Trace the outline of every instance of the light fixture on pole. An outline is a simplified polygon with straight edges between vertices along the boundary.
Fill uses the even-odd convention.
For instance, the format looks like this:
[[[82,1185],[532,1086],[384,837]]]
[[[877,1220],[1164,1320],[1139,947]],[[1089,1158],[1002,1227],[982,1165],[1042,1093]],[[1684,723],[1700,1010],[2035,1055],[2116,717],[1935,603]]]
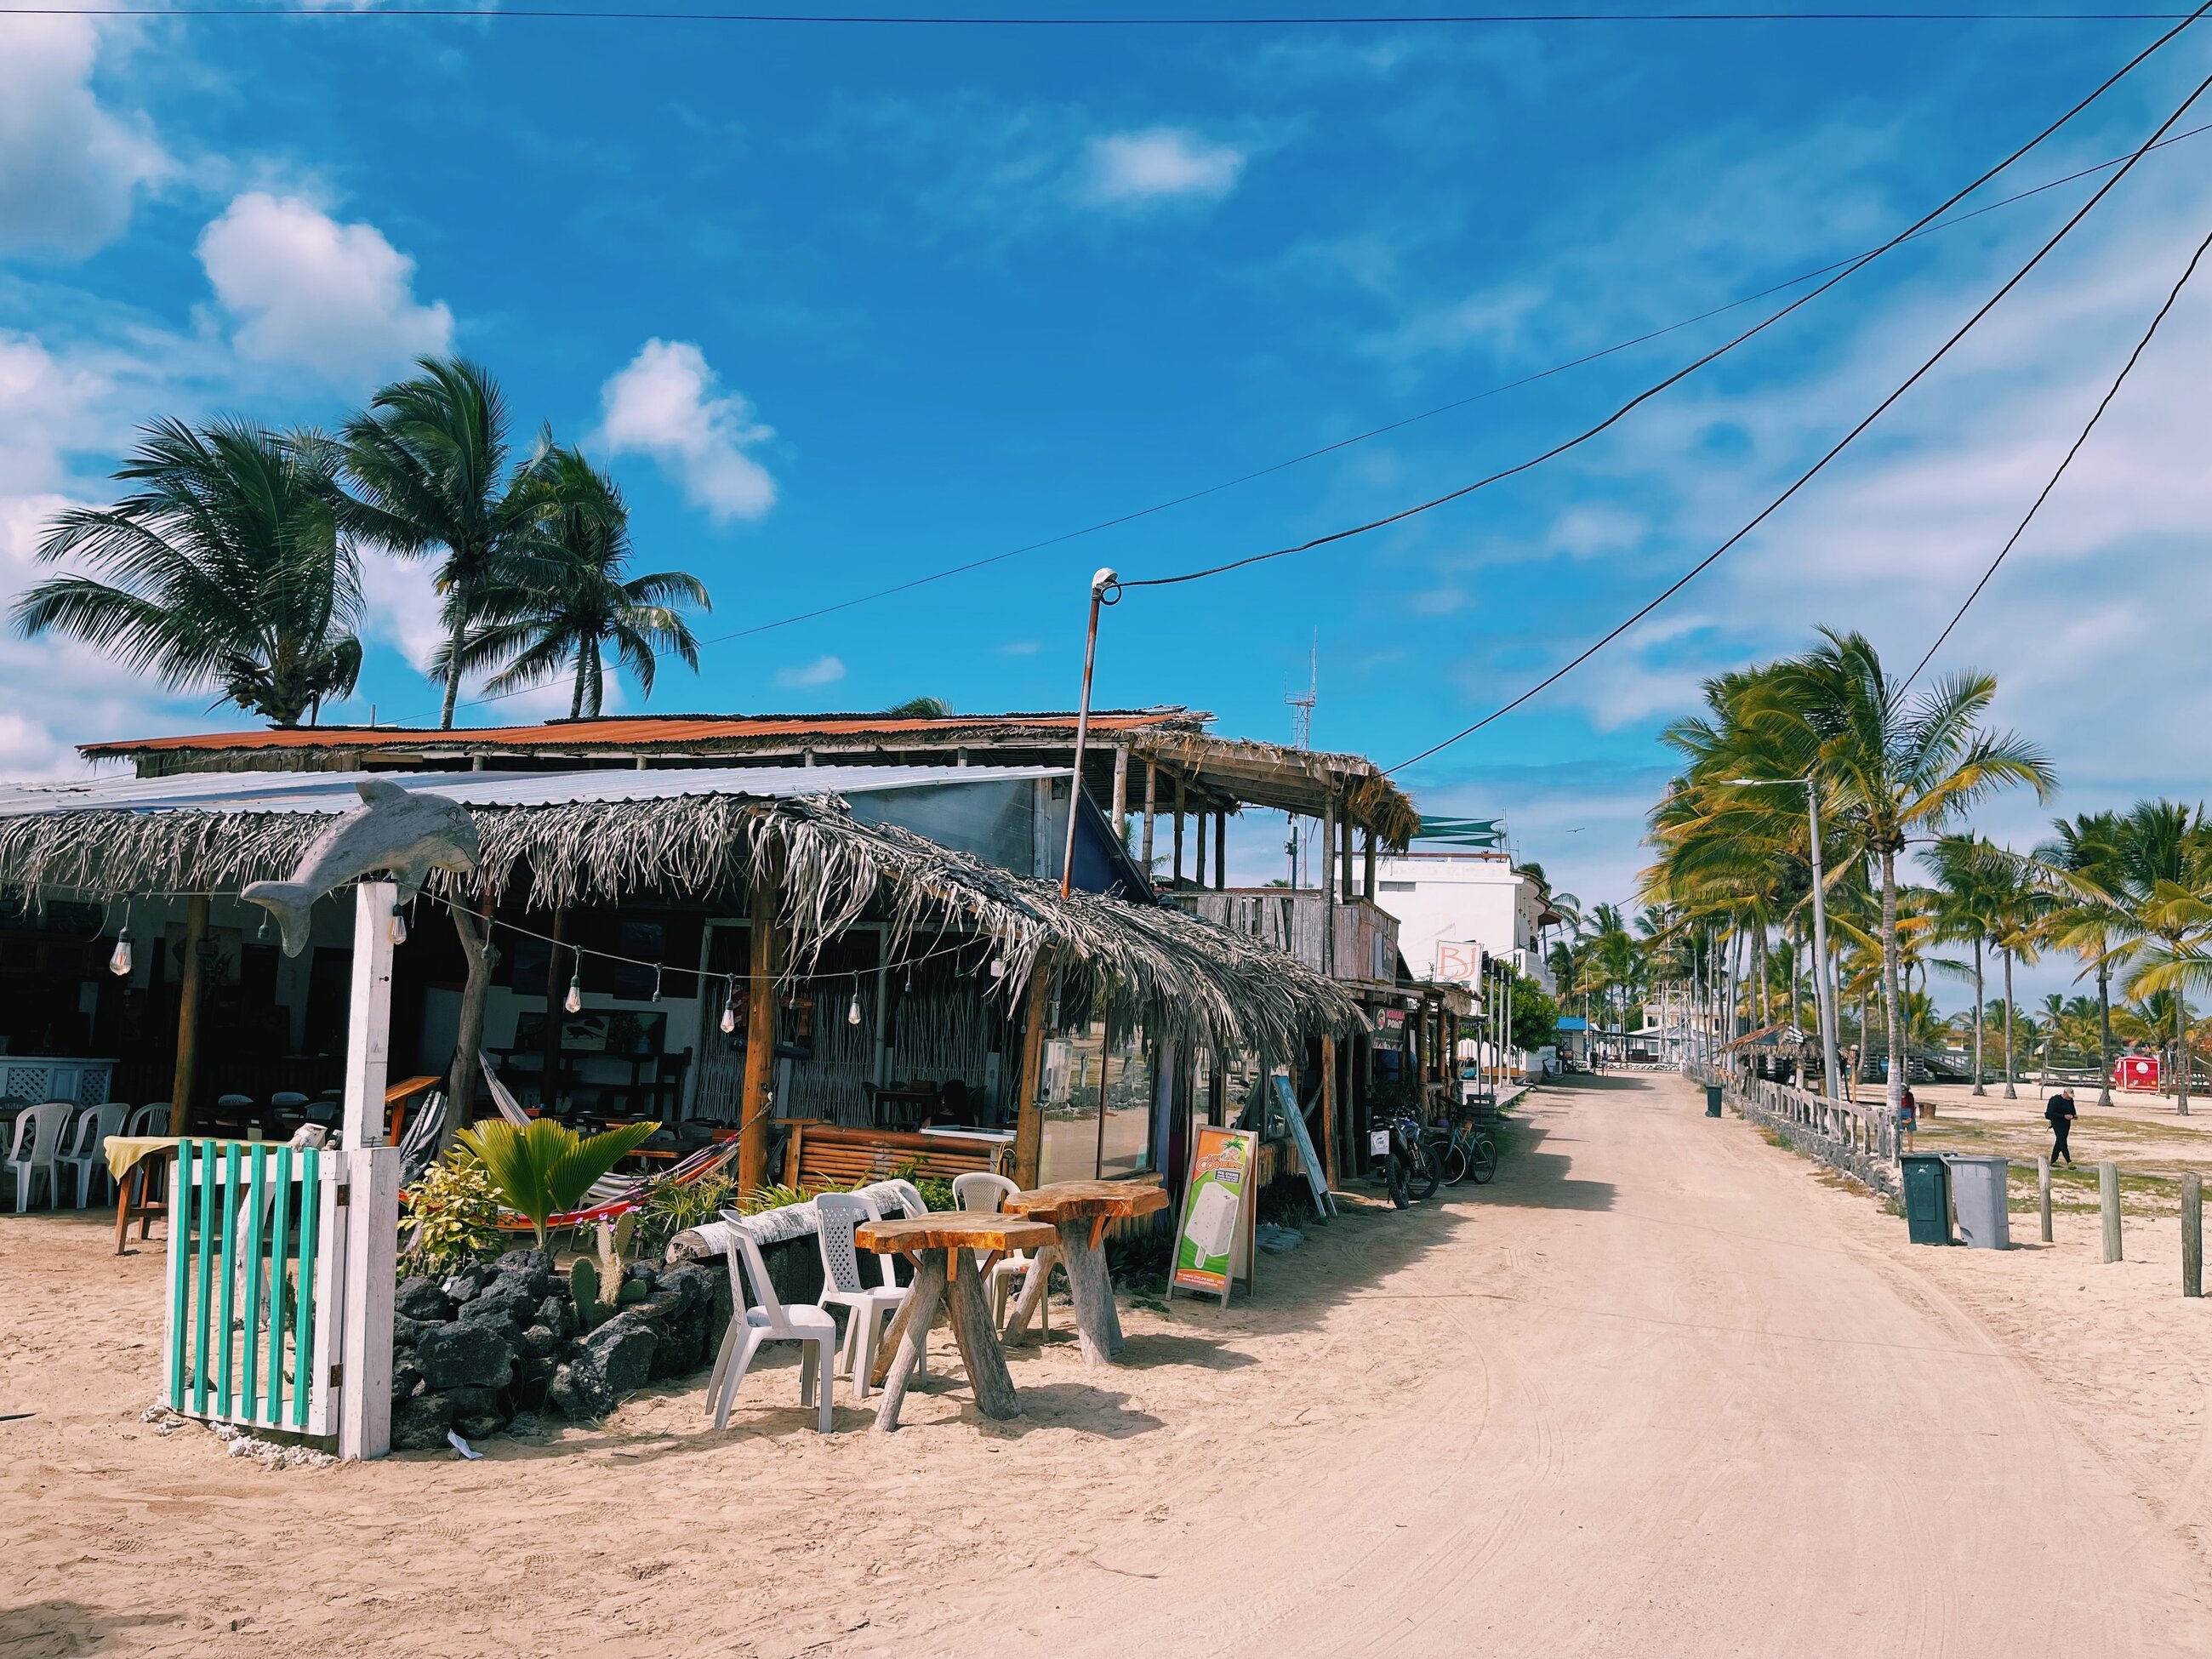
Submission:
[[[1810,774],[1801,779],[1736,779],[1723,781],[1728,785],[1739,787],[1791,786],[1805,788],[1807,795],[1814,938],[1814,985],[1823,1053],[1824,1091],[1831,1100],[1841,1099],[1833,987],[1830,981],[1817,774]]]
[[[1116,601],[1105,596],[1110,592],[1119,597],[1118,574],[1109,567],[1097,569],[1092,579],[1071,785],[1069,807],[1060,893],[1064,899],[1070,896],[1077,819],[1082,793],[1082,769],[1086,742],[1099,615],[1102,606]]]

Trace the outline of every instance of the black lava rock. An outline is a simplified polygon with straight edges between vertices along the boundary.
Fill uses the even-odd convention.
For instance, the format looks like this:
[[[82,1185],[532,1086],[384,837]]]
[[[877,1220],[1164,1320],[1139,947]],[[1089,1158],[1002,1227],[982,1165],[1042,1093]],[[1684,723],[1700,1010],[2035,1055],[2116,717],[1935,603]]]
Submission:
[[[528,1354],[541,1357],[550,1355],[557,1345],[559,1340],[552,1330],[541,1324],[532,1324],[522,1333],[521,1346]]]
[[[580,1343],[568,1362],[556,1369],[550,1389],[549,1398],[572,1419],[595,1419],[608,1415],[625,1395],[648,1382],[660,1338],[653,1325],[624,1314],[607,1322]]]
[[[542,1297],[550,1286],[554,1276],[553,1261],[550,1252],[532,1248],[523,1248],[507,1251],[496,1259],[493,1265],[501,1280],[527,1287],[533,1298]]]
[[[433,1391],[468,1386],[497,1389],[507,1385],[513,1375],[513,1347],[507,1334],[496,1324],[464,1320],[430,1328],[416,1344],[415,1363]]]
[[[544,1327],[552,1332],[556,1340],[564,1338],[574,1333],[574,1322],[569,1303],[558,1295],[550,1295],[538,1305],[535,1322]]]
[[[535,1316],[539,1297],[502,1279],[495,1282],[462,1306],[459,1316],[464,1322],[501,1325],[519,1329],[529,1324]]]
[[[395,1405],[392,1416],[391,1444],[394,1450],[430,1449],[445,1444],[445,1436],[454,1415],[454,1406],[449,1396],[435,1392],[423,1392]]]
[[[423,1379],[421,1372],[410,1365],[401,1364],[394,1366],[392,1387],[392,1400],[395,1406],[410,1397],[422,1383]]]
[[[496,1270],[488,1264],[477,1262],[463,1267],[444,1280],[441,1289],[457,1304],[465,1302],[477,1295],[498,1277]]]
[[[395,1310],[398,1315],[419,1322],[441,1322],[453,1318],[454,1302],[434,1281],[424,1277],[410,1277],[400,1282],[395,1293]]]

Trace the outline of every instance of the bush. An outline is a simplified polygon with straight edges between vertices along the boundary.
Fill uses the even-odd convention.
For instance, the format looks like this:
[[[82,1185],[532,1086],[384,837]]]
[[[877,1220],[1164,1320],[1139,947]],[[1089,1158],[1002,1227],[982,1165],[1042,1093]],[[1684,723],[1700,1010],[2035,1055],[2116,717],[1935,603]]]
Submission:
[[[498,1187],[480,1161],[465,1148],[453,1147],[401,1195],[405,1213],[416,1225],[416,1236],[406,1257],[409,1268],[439,1277],[478,1259],[498,1254],[505,1243],[498,1227],[500,1207]]]
[[[677,1234],[716,1219],[721,1209],[735,1207],[737,1196],[734,1180],[717,1174],[686,1185],[672,1180],[654,1182],[646,1189],[635,1214],[635,1247],[641,1259],[657,1262],[665,1257],[668,1243]]]

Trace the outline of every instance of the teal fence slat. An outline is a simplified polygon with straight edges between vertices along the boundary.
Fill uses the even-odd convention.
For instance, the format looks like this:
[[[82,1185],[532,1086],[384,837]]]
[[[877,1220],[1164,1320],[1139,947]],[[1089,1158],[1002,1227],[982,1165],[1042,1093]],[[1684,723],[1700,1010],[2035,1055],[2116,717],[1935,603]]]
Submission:
[[[216,1160],[211,1143],[201,1151],[193,1316],[192,1385],[195,1413],[206,1414],[209,1382],[207,1359],[210,1340],[210,1277],[212,1240],[210,1221],[216,1205]]]
[[[267,1160],[266,1148],[258,1145],[250,1149],[250,1172],[247,1187],[245,1304],[242,1322],[242,1365],[240,1415],[250,1419],[254,1416],[258,1400],[259,1339],[263,1289],[264,1170]]]
[[[189,1337],[187,1291],[189,1281],[192,1160],[191,1142],[180,1143],[176,1167],[172,1172],[168,1220],[171,1273],[168,1368],[168,1401],[172,1410],[182,1411],[185,1404],[185,1359]]]
[[[222,1186],[222,1230],[217,1255],[221,1279],[216,1368],[218,1413],[224,1417],[235,1417],[238,1403],[234,1387],[235,1306],[238,1285],[237,1239],[237,1203],[241,1170],[240,1148],[234,1143],[225,1149]]]
[[[286,1310],[284,1299],[289,1221],[292,1199],[293,1156],[290,1147],[281,1147],[276,1154],[275,1198],[271,1223],[266,1377],[265,1419],[274,1424],[281,1421]]]
[[[317,1246],[319,1221],[321,1174],[319,1150],[307,1147],[302,1153],[301,1242],[295,1307],[292,1414],[295,1428],[306,1428],[313,1390]]]

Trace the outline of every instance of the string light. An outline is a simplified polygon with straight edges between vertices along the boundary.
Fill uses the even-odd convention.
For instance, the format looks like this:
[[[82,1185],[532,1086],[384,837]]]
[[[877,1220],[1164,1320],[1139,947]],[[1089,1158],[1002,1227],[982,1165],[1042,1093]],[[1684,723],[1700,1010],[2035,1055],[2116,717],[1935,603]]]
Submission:
[[[389,933],[391,943],[396,946],[404,944],[408,937],[408,925],[404,913],[400,904],[395,903],[392,908],[389,924]]]
[[[125,917],[108,965],[111,972],[118,977],[127,976],[131,973],[133,966],[133,949],[129,924],[130,907],[127,900]]]
[[[581,1012],[582,1000],[580,987],[580,963],[572,973],[572,978],[564,1003],[564,1007],[568,1013],[574,1014]]]
[[[726,1004],[720,1018],[720,1030],[726,1034],[732,1033],[736,1026],[736,1008],[737,984],[734,975],[730,980]]]
[[[994,979],[1001,978],[1005,972],[1005,965],[1002,958],[995,957],[989,963],[988,970],[991,976]]]
[[[846,1016],[848,1025],[858,1025],[862,1020],[861,1006],[858,994],[859,976],[855,974],[854,981],[854,988]]]

